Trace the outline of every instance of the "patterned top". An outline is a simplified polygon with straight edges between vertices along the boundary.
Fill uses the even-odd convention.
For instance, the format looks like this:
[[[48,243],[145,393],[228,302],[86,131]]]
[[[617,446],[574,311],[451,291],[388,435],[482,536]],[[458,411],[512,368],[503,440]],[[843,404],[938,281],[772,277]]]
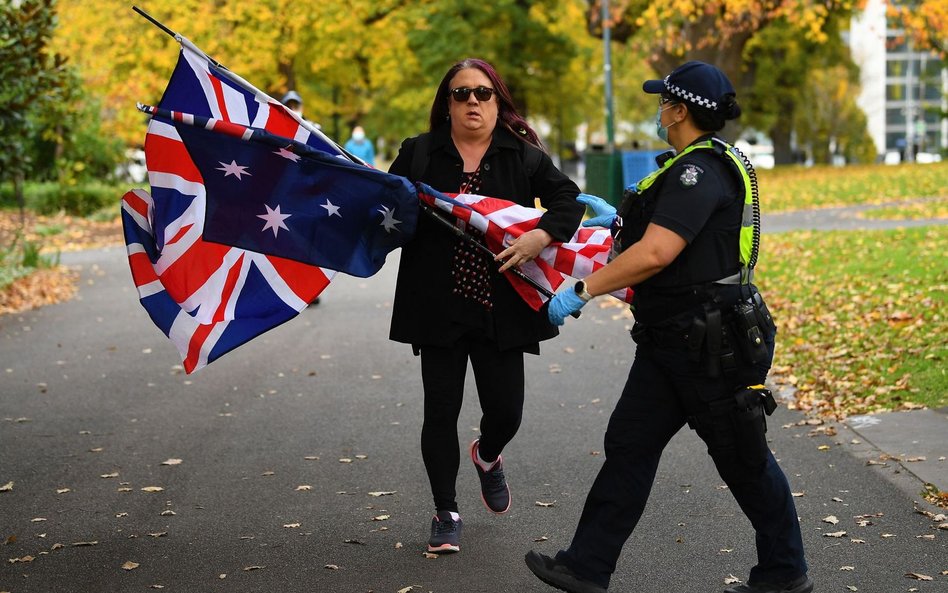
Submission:
[[[452,275],[453,283],[453,294],[479,303],[488,310],[492,309],[490,277],[490,267],[494,262],[487,254],[465,240],[458,240],[455,246],[453,257]],[[479,167],[473,172],[462,172],[462,181],[459,193],[475,194],[481,190],[481,172]],[[484,243],[484,234],[471,226],[464,230],[477,241]]]

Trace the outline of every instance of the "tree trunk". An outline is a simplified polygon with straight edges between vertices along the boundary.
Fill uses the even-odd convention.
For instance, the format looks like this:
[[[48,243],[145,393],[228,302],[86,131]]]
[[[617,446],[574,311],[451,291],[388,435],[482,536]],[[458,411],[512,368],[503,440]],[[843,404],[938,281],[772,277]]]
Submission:
[[[789,118],[780,117],[770,131],[770,138],[773,145],[774,165],[782,165],[793,164],[794,160],[793,151],[791,145],[791,127]]]
[[[13,181],[14,195],[19,208],[21,227],[24,227],[26,222],[25,213],[24,180],[23,174],[20,172],[16,172],[13,177]]]

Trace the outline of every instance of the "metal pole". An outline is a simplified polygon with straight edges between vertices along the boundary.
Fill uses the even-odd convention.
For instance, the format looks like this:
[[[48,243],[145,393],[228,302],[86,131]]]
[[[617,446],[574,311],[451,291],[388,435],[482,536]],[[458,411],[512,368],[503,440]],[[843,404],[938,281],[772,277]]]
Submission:
[[[906,133],[905,162],[914,162],[915,134],[915,121],[916,111],[913,96],[914,87],[913,78],[914,60],[912,43],[908,41],[906,49],[907,54],[906,65],[907,66],[905,87],[906,93],[905,123],[906,127]]]
[[[616,176],[617,156],[615,149],[614,126],[613,87],[611,52],[611,17],[609,13],[609,0],[601,0],[601,18],[603,30],[604,79],[606,122],[606,137],[607,143],[606,150],[608,155],[607,180],[607,201],[617,200],[619,196],[612,196],[613,189],[613,182]]]

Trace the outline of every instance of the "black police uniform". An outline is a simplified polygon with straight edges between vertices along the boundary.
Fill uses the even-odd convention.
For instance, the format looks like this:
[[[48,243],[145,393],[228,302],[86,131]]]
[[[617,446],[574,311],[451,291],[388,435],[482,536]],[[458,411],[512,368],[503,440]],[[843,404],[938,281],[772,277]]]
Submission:
[[[797,514],[787,479],[765,443],[761,405],[740,398],[755,393],[740,388],[764,383],[773,355],[775,330],[772,324],[761,323],[763,346],[755,363],[741,348],[735,328],[734,307],[758,294],[752,285],[714,283],[741,273],[738,248],[744,201],[744,184],[731,163],[713,149],[696,149],[680,157],[641,194],[627,193],[619,212],[623,225],[615,240],[624,249],[642,237],[649,222],[668,228],[683,237],[689,244],[670,265],[635,288],[634,300],[636,353],[625,387],[610,419],[605,438],[606,459],[588,495],[575,535],[568,549],[559,552],[556,557],[581,577],[607,588],[621,550],[643,513],[662,452],[671,438],[688,422],[705,442],[717,469],[756,531],[758,563],[750,572],[750,582],[785,582],[807,573]],[[695,141],[708,143],[709,135]]]

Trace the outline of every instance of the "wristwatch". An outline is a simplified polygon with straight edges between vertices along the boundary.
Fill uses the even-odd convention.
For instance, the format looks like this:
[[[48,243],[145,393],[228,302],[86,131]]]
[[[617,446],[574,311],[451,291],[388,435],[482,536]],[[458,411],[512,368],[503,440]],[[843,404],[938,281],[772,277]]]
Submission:
[[[574,291],[580,299],[586,302],[590,301],[594,296],[587,292],[585,282],[581,280],[574,285]]]

